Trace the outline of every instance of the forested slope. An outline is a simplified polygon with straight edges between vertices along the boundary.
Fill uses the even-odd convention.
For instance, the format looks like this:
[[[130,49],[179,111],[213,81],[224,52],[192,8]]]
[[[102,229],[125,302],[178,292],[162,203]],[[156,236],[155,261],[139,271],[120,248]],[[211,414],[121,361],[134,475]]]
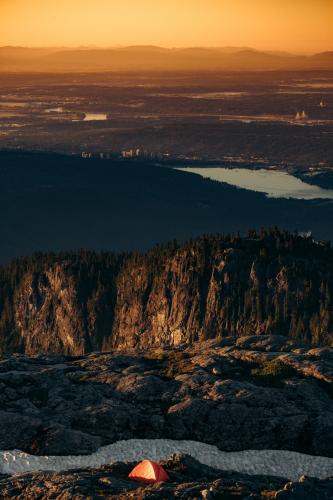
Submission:
[[[333,345],[333,251],[329,244],[273,229],[256,234],[253,230],[246,239],[233,235],[205,236],[180,245],[175,242],[155,248],[145,254],[130,253],[122,254],[87,252],[52,254],[37,254],[31,257],[14,260],[0,271],[0,353],[23,351],[29,353],[54,352],[69,354],[82,354],[90,351],[179,344],[233,335],[279,334],[322,345]]]

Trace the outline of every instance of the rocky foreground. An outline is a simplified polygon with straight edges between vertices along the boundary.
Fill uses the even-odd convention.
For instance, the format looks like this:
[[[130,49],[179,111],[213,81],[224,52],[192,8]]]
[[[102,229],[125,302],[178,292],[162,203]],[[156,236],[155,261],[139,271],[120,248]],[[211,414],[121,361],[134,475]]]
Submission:
[[[91,454],[101,446],[132,438],[165,438],[196,441],[216,445],[220,450],[233,451],[252,449],[283,449],[315,455],[333,457],[333,407],[332,402],[333,350],[329,348],[314,348],[281,336],[254,336],[207,341],[188,347],[150,349],[142,351],[99,353],[76,357],[55,356],[33,357],[16,355],[0,360],[0,450],[18,449],[32,454],[43,455]]]
[[[59,498],[63,500],[104,498],[121,500],[132,499],[204,499],[208,500],[221,499],[267,499],[330,500],[333,495],[333,479],[321,480],[303,477],[294,482],[281,478],[265,476],[253,476],[227,471],[219,471],[203,465],[187,455],[177,455],[162,463],[170,477],[171,481],[166,483],[157,483],[150,485],[144,485],[128,479],[128,475],[134,465],[130,463],[118,463],[97,469],[90,469],[57,473],[38,473],[15,476],[0,476],[0,494],[2,499],[52,499]]]

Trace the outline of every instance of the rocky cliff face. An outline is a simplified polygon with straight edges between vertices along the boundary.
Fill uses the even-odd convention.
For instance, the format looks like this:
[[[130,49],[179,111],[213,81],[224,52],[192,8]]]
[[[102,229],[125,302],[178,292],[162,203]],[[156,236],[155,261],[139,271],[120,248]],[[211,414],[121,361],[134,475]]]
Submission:
[[[333,251],[329,248],[301,238],[287,236],[276,238],[270,236],[265,238],[240,239],[202,238],[182,246],[155,249],[146,255],[115,256],[86,253],[79,255],[46,256],[32,260],[17,261],[0,274],[0,352],[24,351],[29,354],[52,352],[79,355],[90,351],[157,346],[172,346],[215,338],[256,334],[280,334],[323,345],[333,345]]]
[[[27,353],[48,351],[69,353],[74,352],[80,354],[86,351],[85,327],[83,315],[78,296],[78,284],[65,266],[56,264],[53,267],[34,275],[26,274],[15,296],[14,305],[15,314],[14,318],[15,326],[19,333],[23,344]]]

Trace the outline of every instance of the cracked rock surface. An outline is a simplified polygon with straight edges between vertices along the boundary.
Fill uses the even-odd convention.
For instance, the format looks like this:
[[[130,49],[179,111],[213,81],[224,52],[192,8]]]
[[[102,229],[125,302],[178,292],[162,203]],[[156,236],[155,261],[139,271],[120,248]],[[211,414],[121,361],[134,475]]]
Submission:
[[[75,357],[14,355],[0,360],[0,450],[18,449],[35,455],[70,455],[91,454],[101,446],[132,438],[165,438],[198,441],[215,445],[223,451],[237,451],[249,449],[283,449],[316,455],[333,457],[333,407],[332,402],[333,350],[329,348],[315,348],[281,336],[252,336],[208,341],[193,345],[137,351],[98,353]]]

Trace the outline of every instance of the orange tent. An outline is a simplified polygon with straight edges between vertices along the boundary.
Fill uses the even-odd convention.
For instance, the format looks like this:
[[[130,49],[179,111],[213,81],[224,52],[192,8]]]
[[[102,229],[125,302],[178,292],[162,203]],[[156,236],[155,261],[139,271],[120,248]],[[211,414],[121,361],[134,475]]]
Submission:
[[[131,472],[128,477],[136,481],[146,483],[152,483],[166,481],[170,480],[170,479],[164,468],[157,463],[150,460],[144,460],[135,467]]]

